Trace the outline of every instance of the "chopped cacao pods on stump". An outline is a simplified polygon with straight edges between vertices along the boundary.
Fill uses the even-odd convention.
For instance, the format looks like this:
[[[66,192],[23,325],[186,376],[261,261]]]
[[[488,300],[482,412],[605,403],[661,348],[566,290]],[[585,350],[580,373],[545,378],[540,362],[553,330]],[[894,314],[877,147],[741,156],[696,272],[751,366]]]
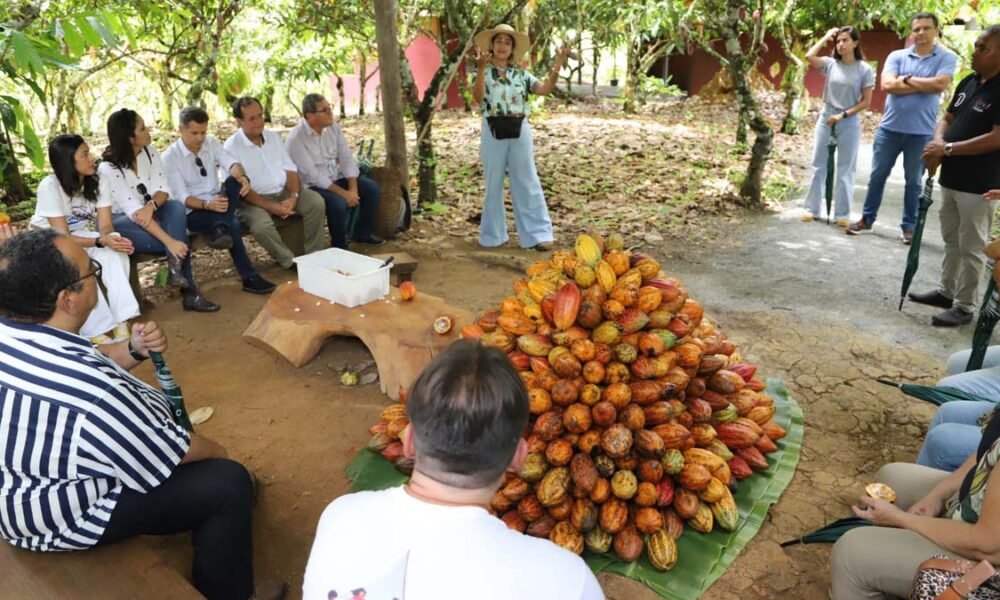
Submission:
[[[744,362],[734,344],[705,317],[702,305],[690,296],[679,280],[664,274],[658,261],[643,253],[624,251],[620,235],[610,236],[606,244],[596,233],[579,235],[572,250],[557,250],[550,259],[534,262],[497,309],[486,310],[475,323],[462,324],[462,335],[507,352],[529,392],[531,420],[525,434],[530,453],[517,474],[508,472],[489,509],[512,529],[549,540],[573,552],[615,553],[624,561],[634,561],[645,551],[655,569],[670,570],[677,562],[676,540],[685,526],[706,534],[716,527],[733,532],[740,516],[732,492],[739,481],[769,467],[766,455],[779,449],[775,443],[787,432],[773,420],[776,409],[755,366]],[[402,457],[399,435],[408,423],[403,402],[384,409],[368,447],[404,469],[412,469],[412,462]]]

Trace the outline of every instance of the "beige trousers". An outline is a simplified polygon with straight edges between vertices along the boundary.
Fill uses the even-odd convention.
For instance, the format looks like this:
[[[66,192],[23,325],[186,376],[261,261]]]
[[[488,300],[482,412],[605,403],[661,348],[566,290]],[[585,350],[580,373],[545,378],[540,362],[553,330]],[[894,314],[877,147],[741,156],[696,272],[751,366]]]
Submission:
[[[831,557],[831,570],[832,584],[830,596],[833,600],[882,600],[888,598],[908,598],[916,571],[920,563],[936,554],[955,556],[917,533],[902,529],[870,526],[855,528],[847,533],[834,545]],[[905,509],[920,500],[939,482],[949,476],[949,472],[909,463],[893,463],[882,467],[873,480],[888,484],[897,494],[897,505]]]
[[[942,268],[940,293],[954,299],[955,305],[968,312],[974,312],[981,299],[979,287],[984,277],[986,260],[983,250],[988,241],[994,209],[993,202],[985,201],[980,194],[961,192],[941,187],[940,225],[945,246]]]
[[[290,268],[293,264],[294,254],[283,241],[275,225],[276,217],[259,207],[243,202],[237,212],[240,219],[254,237],[283,268]],[[302,216],[305,242],[304,249],[307,254],[324,249],[327,245],[324,236],[324,229],[326,213],[325,202],[321,196],[312,190],[305,188],[300,190],[295,214]],[[277,194],[261,195],[266,200],[277,202],[288,196],[287,189]]]

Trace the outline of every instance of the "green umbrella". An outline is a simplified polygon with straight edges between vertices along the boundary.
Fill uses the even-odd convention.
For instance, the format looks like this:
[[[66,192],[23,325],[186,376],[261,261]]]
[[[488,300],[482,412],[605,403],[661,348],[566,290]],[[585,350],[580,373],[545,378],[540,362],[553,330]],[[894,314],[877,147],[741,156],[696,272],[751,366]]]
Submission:
[[[921,195],[917,219],[910,248],[907,257],[900,294],[899,310],[901,311],[907,292],[919,265],[919,255],[923,231],[926,221],[927,212],[933,201],[932,195],[934,182],[933,175],[928,175]]]
[[[804,535],[799,538],[786,541],[780,544],[781,548],[799,544],[826,543],[834,543],[848,531],[857,527],[866,526],[871,526],[873,522],[857,517],[845,517]]]
[[[149,356],[154,366],[155,373],[160,386],[163,393],[173,406],[175,419],[177,423],[181,425],[188,431],[193,431],[193,427],[184,404],[183,396],[180,387],[177,383],[169,367],[166,363],[161,353],[150,351]]]
[[[830,224],[830,218],[833,202],[835,174],[835,157],[837,145],[836,128],[836,123],[830,127],[830,135],[827,147],[828,152],[827,163],[825,194],[827,218],[827,224]]]
[[[897,388],[905,394],[918,399],[926,401],[939,406],[945,403],[953,401],[979,401],[996,403],[996,400],[973,394],[950,386],[932,386],[913,384],[903,384],[879,377],[877,382]]]
[[[972,351],[965,371],[981,370],[986,352],[994,329],[1000,315],[1000,296],[997,289],[991,268],[987,289],[981,307],[972,342]]]

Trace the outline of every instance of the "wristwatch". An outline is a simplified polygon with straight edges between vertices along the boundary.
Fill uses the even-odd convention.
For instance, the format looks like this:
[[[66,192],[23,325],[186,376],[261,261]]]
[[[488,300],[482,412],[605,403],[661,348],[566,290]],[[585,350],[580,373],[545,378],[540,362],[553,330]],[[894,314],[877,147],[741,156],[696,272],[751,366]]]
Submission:
[[[952,156],[953,148],[953,143],[949,142],[944,145],[944,155],[949,157]]]
[[[210,201],[208,200],[202,200],[202,209],[204,210],[208,210],[210,206]]]
[[[100,237],[96,237],[98,238],[94,238],[94,244],[96,248],[104,248],[104,244],[101,241]]]
[[[913,76],[911,75],[905,75],[904,77],[903,75],[902,81],[904,85],[909,85],[908,82],[908,80]]]
[[[842,118],[845,119],[851,116],[849,114],[846,110],[842,112]]]
[[[130,355],[133,359],[139,362],[143,362],[149,358],[137,352],[134,348],[132,344],[132,339],[128,339],[127,348]]]

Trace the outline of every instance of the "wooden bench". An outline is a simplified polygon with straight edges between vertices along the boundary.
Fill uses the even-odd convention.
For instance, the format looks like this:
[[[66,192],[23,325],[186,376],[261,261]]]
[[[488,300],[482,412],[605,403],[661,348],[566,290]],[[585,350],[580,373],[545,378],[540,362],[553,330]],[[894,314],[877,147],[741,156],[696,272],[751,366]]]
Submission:
[[[254,321],[244,332],[244,339],[257,346],[274,352],[288,360],[294,367],[301,367],[318,354],[325,341],[332,336],[355,336],[366,345],[377,365],[381,391],[396,400],[401,389],[408,389],[419,374],[435,355],[459,338],[460,327],[474,322],[473,313],[449,305],[442,299],[422,292],[409,302],[402,301],[397,288],[391,286],[389,296],[365,305],[348,308],[305,292],[293,281],[278,286]],[[454,324],[447,335],[437,335],[432,328],[433,321],[440,316],[449,316]]]
[[[398,287],[403,282],[408,281],[412,281],[412,277],[418,266],[418,260],[407,253],[403,252],[392,252],[390,253],[374,254],[370,257],[384,261],[393,255],[394,259],[390,272],[390,280],[391,284]]]
[[[151,543],[151,538],[135,538],[111,545],[75,552],[32,552],[16,548],[5,542],[0,542],[0,573],[3,573],[1,597],[22,600],[34,600],[99,598],[103,600],[133,600],[137,598],[169,598],[173,600],[203,600],[203,596],[177,571],[163,563]]]

